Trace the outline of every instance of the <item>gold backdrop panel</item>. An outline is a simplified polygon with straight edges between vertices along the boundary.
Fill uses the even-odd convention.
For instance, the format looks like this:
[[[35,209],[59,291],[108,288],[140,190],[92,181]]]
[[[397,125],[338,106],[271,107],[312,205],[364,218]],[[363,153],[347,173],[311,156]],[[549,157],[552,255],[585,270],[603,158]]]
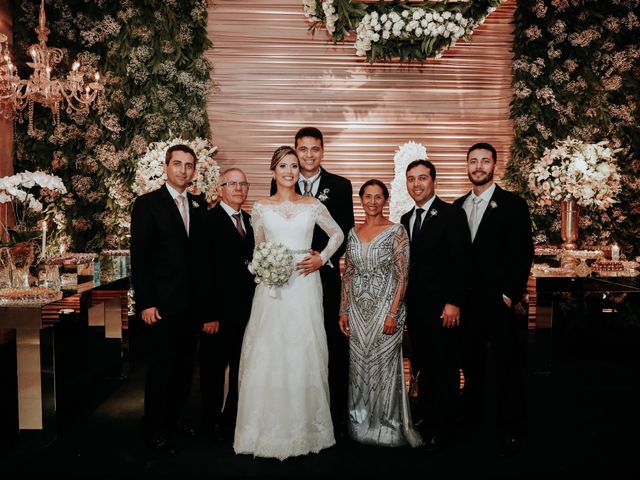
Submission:
[[[438,170],[438,194],[448,202],[469,189],[465,168],[465,157],[468,147],[477,141],[488,141],[496,147],[500,156],[499,177],[509,159],[513,133],[509,114],[512,95],[511,80],[514,0],[507,0],[474,34],[470,43],[460,42],[439,60],[430,60],[425,64],[369,63],[357,56],[351,42],[334,45],[324,28],[311,35],[300,0],[216,0],[209,8],[208,34],[214,45],[207,55],[214,67],[215,90],[206,103],[215,143],[219,148],[217,160],[223,169],[233,165],[246,171],[252,184],[247,207],[257,198],[267,194],[271,174],[268,168],[271,154],[277,146],[291,143],[298,128],[308,125],[319,127],[325,135],[325,167],[352,180],[355,194],[365,180],[376,177],[390,184],[394,174],[393,156],[399,145],[411,140],[422,143]],[[356,200],[356,216],[361,218],[362,210]]]

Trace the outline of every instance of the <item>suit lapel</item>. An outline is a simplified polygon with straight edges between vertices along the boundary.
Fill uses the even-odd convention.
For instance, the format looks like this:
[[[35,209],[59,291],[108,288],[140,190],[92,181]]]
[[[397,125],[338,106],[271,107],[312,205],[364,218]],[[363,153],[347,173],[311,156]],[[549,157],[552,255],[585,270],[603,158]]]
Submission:
[[[478,236],[484,228],[493,213],[494,208],[493,205],[497,205],[499,203],[496,199],[500,197],[501,193],[500,188],[496,183],[496,187],[493,193],[490,201],[485,210],[478,226],[474,240],[478,238]]]
[[[245,234],[245,239],[253,238],[253,231],[248,213],[243,210],[241,210],[242,214],[243,225],[244,225],[246,236]]]
[[[432,221],[433,217],[437,216],[439,204],[437,203],[441,200],[436,196],[430,206],[428,210],[423,213],[421,226],[416,239],[421,239],[429,228],[429,224],[433,222]],[[413,215],[413,209],[412,212]]]
[[[320,178],[318,182],[318,187],[317,191],[315,195],[316,199],[322,193],[325,188],[329,188],[327,186],[328,175],[326,170],[321,167],[320,170]]]

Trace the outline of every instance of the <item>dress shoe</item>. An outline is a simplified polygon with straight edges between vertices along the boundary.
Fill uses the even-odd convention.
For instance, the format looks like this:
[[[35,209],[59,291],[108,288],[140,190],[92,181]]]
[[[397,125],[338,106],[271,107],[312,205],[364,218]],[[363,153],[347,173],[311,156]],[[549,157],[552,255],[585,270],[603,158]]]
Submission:
[[[165,455],[174,455],[177,453],[177,449],[173,443],[170,439],[163,435],[158,434],[150,437],[147,442],[148,446],[153,450],[158,453]]]
[[[184,421],[178,421],[174,427],[175,432],[185,437],[190,437],[188,438],[197,437],[198,433],[197,429],[190,424]]]
[[[504,435],[501,439],[498,445],[498,450],[497,452],[499,457],[504,458],[512,457],[520,451],[521,447],[521,440],[518,436],[514,435]]]
[[[442,450],[443,446],[443,438],[442,434],[437,432],[429,437],[427,437],[428,439],[420,448],[421,453],[433,453]]]

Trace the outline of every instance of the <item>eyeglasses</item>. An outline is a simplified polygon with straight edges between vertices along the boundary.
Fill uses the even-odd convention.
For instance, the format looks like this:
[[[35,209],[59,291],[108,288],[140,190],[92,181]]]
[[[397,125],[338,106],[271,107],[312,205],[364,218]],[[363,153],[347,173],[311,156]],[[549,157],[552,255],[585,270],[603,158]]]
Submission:
[[[231,181],[220,184],[221,188],[223,186],[227,186],[231,189],[235,189],[238,185],[241,189],[249,188],[250,184],[249,182],[242,182]]]

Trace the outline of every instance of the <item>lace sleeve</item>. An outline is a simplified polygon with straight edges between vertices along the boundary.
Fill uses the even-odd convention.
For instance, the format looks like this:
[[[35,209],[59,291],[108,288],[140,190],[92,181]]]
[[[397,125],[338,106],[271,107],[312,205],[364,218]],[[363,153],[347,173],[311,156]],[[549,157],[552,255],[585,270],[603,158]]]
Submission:
[[[347,241],[347,245],[345,257],[344,270],[342,278],[341,300],[340,309],[340,315],[348,314],[350,299],[351,282],[354,272],[354,266],[349,253],[349,243],[351,240],[352,236],[348,234]]]
[[[324,265],[339,248],[341,246],[344,239],[344,235],[341,229],[337,223],[333,218],[325,206],[325,205],[318,201],[316,203],[316,222],[325,232],[330,237],[325,248],[320,254]]]
[[[253,228],[254,232],[254,238],[256,246],[265,241],[265,237],[263,224],[262,220],[263,206],[260,202],[256,202],[253,207],[251,214],[251,224]]]
[[[409,258],[410,252],[410,244],[408,236],[404,227],[400,226],[394,236],[393,245],[392,244],[394,262],[393,269],[393,275],[395,283],[395,287],[389,311],[394,314],[398,313],[404,297],[408,281]]]

